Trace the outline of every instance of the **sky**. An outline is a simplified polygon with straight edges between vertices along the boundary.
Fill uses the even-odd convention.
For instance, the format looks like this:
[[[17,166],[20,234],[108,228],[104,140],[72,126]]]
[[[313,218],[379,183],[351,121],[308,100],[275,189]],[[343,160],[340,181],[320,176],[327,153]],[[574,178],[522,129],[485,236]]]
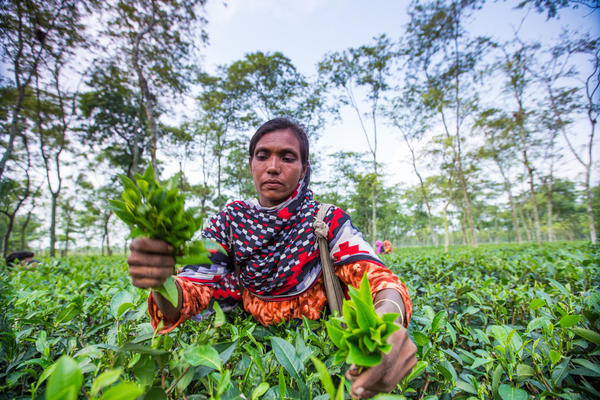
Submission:
[[[300,72],[308,76],[315,76],[317,63],[326,53],[367,44],[374,37],[384,33],[394,40],[399,39],[408,20],[406,12],[408,1],[362,0],[306,0],[300,1],[278,0],[231,0],[226,2],[220,1],[209,1],[205,9],[208,22],[209,45],[203,49],[204,61],[203,67],[210,72],[214,72],[217,65],[227,64],[243,58],[245,54],[256,51],[271,52],[280,51],[289,58]],[[532,11],[511,9],[516,1],[489,1],[468,25],[468,29],[475,33],[509,39],[525,17],[520,33],[522,39],[550,40],[558,35],[563,27],[580,28],[600,37],[600,12],[591,14],[585,9],[574,10],[564,9],[560,11],[560,18],[547,21],[545,15]],[[348,109],[342,109],[342,122],[327,124],[316,147],[324,154],[342,150],[347,151],[368,150],[364,136],[359,127],[356,114]],[[379,131],[378,160],[385,162],[390,181],[398,183],[416,183],[411,168],[408,163],[408,153],[397,131],[382,124]],[[565,159],[563,171],[574,177],[580,172],[576,164]]]

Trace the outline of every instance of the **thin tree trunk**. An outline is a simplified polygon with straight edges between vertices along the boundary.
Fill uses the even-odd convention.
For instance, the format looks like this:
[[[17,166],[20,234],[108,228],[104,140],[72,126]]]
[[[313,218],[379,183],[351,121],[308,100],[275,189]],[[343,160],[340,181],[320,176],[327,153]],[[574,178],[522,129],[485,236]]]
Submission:
[[[553,180],[552,171],[551,174],[547,179],[547,185],[546,183],[547,191],[547,219],[548,241],[550,242],[554,241],[553,227],[552,202],[552,196]]]
[[[29,211],[23,223],[21,228],[20,247],[19,251],[24,251],[25,249],[25,240],[26,230],[29,223],[31,219],[32,212],[30,211]]]
[[[65,257],[68,255],[71,226],[71,217],[69,214],[68,216],[66,216],[67,222],[66,220],[67,224],[65,230],[65,244],[62,256]],[[69,206],[68,204],[67,207]]]
[[[157,171],[156,155],[158,140],[158,130],[154,115],[154,95],[152,94],[140,63],[139,56],[141,42],[144,36],[151,32],[157,21],[154,18],[149,25],[142,31],[137,33],[133,44],[132,61],[133,67],[136,72],[142,95],[142,100],[147,119],[148,119],[148,127],[150,135],[150,151],[151,161],[154,169]]]
[[[14,227],[15,214],[10,215],[5,213],[5,214],[8,218],[7,230],[5,236],[4,235],[3,253],[3,257],[6,258],[8,254],[8,249],[9,241],[13,227]]]
[[[408,148],[411,153],[411,157],[413,169],[419,180],[420,184],[421,191],[425,205],[427,210],[428,222],[428,228],[433,246],[438,246],[437,239],[433,230],[431,207],[428,196],[426,191],[424,182],[422,177],[418,170],[416,163],[416,158],[414,150],[406,134],[402,133]]]
[[[532,209],[535,227],[535,238],[537,243],[541,245],[541,229],[538,209],[537,202],[535,198],[534,175],[534,171],[529,161],[527,151],[527,147],[525,138],[524,127],[519,128],[520,133],[522,148],[523,163],[527,171],[529,187],[529,196]]]
[[[105,214],[104,229],[104,236],[106,237],[106,241],[107,253],[110,257],[112,255],[112,251],[110,245],[109,226],[109,221],[112,214],[108,213]]]
[[[511,209],[511,213],[513,229],[516,238],[518,243],[522,245],[522,239],[518,221],[516,207],[513,195],[512,196],[511,184],[503,168],[499,159],[494,156],[494,159],[503,179],[503,183],[504,189],[509,199],[509,204]]]
[[[455,88],[456,116],[456,137],[457,161],[458,171],[465,204],[471,242],[472,247],[477,247],[477,240],[475,235],[473,219],[471,209],[471,205],[466,182],[462,165],[461,136],[460,125],[461,117],[460,106],[461,104],[459,94],[460,83],[459,76],[461,68],[459,68],[460,64],[458,47],[458,37],[457,33],[459,29],[459,19],[456,14],[454,19],[456,28],[454,40],[456,60],[455,69]]]
[[[50,228],[49,233],[50,231],[50,257],[54,257],[56,252],[55,250],[56,246],[56,217],[57,199],[58,195],[52,191],[51,196],[51,209],[50,224]]]
[[[447,211],[448,203],[444,206],[443,210],[444,226],[444,231],[445,233],[444,238],[445,238],[444,245],[444,249],[446,254],[450,253],[449,252],[449,231],[448,226]]]

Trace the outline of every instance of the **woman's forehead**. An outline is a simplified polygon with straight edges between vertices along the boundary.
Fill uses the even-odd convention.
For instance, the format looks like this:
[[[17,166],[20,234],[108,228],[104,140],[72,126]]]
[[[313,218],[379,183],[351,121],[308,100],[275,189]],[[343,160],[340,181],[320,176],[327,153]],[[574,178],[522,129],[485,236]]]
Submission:
[[[264,134],[257,143],[255,152],[261,150],[280,151],[284,150],[293,151],[300,154],[300,142],[294,133],[289,129],[285,129],[283,130],[277,130]]]

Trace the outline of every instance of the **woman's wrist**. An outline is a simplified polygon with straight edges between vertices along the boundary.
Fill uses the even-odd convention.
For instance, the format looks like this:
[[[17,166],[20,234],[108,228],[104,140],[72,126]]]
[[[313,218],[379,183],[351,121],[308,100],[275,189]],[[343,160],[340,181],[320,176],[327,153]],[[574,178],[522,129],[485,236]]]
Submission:
[[[400,314],[395,322],[401,325],[404,325],[406,312],[404,304],[401,296],[396,290],[392,289],[385,289],[377,293],[374,300],[374,305],[376,312],[381,315],[388,313]]]

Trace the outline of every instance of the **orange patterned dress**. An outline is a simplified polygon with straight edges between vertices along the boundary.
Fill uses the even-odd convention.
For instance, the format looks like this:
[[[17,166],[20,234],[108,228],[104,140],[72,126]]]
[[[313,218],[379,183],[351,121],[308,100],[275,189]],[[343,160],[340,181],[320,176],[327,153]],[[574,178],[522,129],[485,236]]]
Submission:
[[[248,291],[243,292],[242,300],[244,309],[263,325],[277,324],[281,321],[305,317],[309,319],[321,319],[323,309],[327,301],[322,277],[321,275],[310,288],[293,299],[277,301],[265,301],[253,295]],[[400,281],[398,277],[387,268],[367,261],[361,261],[336,267],[335,272],[343,284],[358,288],[363,275],[366,273],[374,296],[380,291],[386,289],[394,289],[400,293],[405,307],[405,325],[407,326],[412,313],[412,302],[406,286]],[[179,325],[207,308],[215,290],[211,286],[193,283],[181,277],[175,277],[182,290],[183,298],[179,319],[175,321],[169,321],[165,319],[150,295],[148,299],[148,307],[152,325],[156,329],[160,321],[163,320],[163,328],[158,332],[163,334],[171,331]]]

